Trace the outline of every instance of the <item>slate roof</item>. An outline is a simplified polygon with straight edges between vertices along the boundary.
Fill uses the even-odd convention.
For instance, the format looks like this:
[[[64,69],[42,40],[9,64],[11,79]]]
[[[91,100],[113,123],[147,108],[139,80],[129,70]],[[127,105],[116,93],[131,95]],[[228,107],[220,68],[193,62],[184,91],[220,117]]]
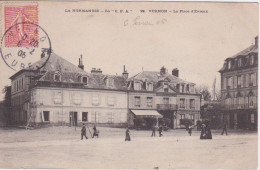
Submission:
[[[167,79],[171,82],[179,84],[178,83],[190,84],[194,84],[195,83],[188,82],[184,80],[182,80],[182,79],[171,74],[167,73],[161,75],[160,72],[150,71],[144,71],[142,72],[141,72],[134,76],[128,79],[128,80],[132,81],[130,80],[140,80],[144,81],[146,79],[151,82],[156,83],[160,81],[165,81],[163,80]]]
[[[48,61],[43,67],[39,69],[38,74],[41,74],[40,79],[39,77],[38,82],[49,82],[56,83],[54,80],[54,74],[56,74],[57,73],[61,75],[61,81],[57,82],[57,84],[62,83],[80,83],[84,84],[80,81],[82,76],[86,76],[88,79],[88,83],[84,85],[85,88],[104,89],[125,90],[126,90],[126,81],[124,77],[122,76],[112,75],[108,75],[97,73],[88,73],[80,68],[71,63],[63,58],[59,56],[54,53],[52,53]],[[30,66],[23,70],[31,71],[34,71],[45,62],[46,62],[47,57],[44,57]],[[106,85],[106,78],[110,78],[114,80],[114,84],[111,88]]]
[[[231,58],[235,58],[239,56],[246,56],[251,53],[258,53],[258,46],[257,46],[254,44],[252,45],[236,54],[226,59],[227,60]]]

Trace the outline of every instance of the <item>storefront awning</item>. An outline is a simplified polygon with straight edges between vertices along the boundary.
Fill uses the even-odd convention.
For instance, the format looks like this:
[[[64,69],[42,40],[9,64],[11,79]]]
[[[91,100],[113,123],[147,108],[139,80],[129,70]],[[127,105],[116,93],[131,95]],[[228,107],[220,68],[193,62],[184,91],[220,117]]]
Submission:
[[[162,118],[163,116],[155,110],[131,110],[133,113],[134,114],[137,116],[145,117],[149,117]]]

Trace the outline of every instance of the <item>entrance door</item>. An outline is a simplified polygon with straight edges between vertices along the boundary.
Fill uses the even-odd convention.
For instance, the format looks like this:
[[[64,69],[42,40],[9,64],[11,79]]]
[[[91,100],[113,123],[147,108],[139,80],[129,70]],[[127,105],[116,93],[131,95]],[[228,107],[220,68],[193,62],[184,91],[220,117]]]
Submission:
[[[70,112],[70,125],[77,126],[77,112]]]

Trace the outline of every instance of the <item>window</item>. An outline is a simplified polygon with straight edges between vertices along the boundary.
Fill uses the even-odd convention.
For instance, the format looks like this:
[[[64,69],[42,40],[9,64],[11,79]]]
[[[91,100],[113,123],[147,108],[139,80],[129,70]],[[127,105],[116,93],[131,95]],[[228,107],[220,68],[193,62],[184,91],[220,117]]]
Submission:
[[[153,98],[151,97],[147,97],[147,107],[152,107],[153,103]]]
[[[168,83],[164,83],[163,87],[164,91],[164,92],[168,92]]]
[[[186,87],[186,92],[189,92],[189,84],[187,84]]]
[[[193,109],[195,108],[195,99],[190,99],[190,108]]]
[[[185,108],[185,100],[186,99],[182,98],[180,100],[180,108]]]
[[[231,89],[232,87],[233,81],[233,77],[229,77],[228,79],[227,77],[227,89]]]
[[[256,80],[255,75],[256,74],[253,73],[249,74],[249,86],[255,86],[256,84]]]
[[[93,94],[92,97],[92,105],[99,105],[99,96],[97,94]]]
[[[108,117],[108,121],[107,119],[108,123],[113,123],[114,121],[114,114],[112,113],[107,113]]]
[[[74,93],[73,98],[73,100],[74,104],[78,104],[76,105],[81,104],[81,94],[79,93]]]
[[[180,116],[181,118],[179,119],[185,119],[185,114],[180,114]]]
[[[110,106],[114,106],[115,104],[115,97],[113,96],[108,96],[107,99],[107,104]]]
[[[254,98],[253,94],[250,94],[249,97],[249,107],[253,107],[254,105]]]
[[[254,55],[250,56],[250,65],[253,65],[254,63],[254,56],[252,56]]]
[[[190,114],[190,119],[194,121],[194,114]]]
[[[163,104],[169,104],[169,98],[168,97],[164,97],[163,100]]]
[[[101,114],[102,113],[93,112],[95,113],[91,113],[91,121],[94,123],[98,123],[99,122],[99,118]]]
[[[141,90],[141,83],[139,82],[134,82],[134,89],[137,90]]]
[[[242,58],[239,58],[238,61],[238,67],[241,67],[242,65]]]
[[[50,112],[48,111],[43,111],[43,117],[42,117],[44,122],[49,121],[50,121]]]
[[[23,90],[23,77],[21,80],[21,86]]]
[[[250,117],[251,123],[255,123],[255,119],[254,114],[251,114]]]
[[[88,121],[88,112],[82,112],[82,121]]]
[[[107,87],[114,87],[114,79],[112,78],[107,78]]]
[[[54,76],[54,81],[61,81],[61,75],[59,73],[55,73]]]
[[[147,91],[153,91],[153,84],[151,83],[147,83]]]
[[[85,76],[82,77],[82,82],[85,84],[89,83],[88,82],[88,78]]]
[[[61,104],[62,102],[62,93],[60,92],[55,92],[54,95],[54,104]]]
[[[231,61],[228,61],[228,69],[231,69],[232,63]]]
[[[185,85],[183,84],[180,86],[182,87],[181,92],[184,93],[184,89]]]
[[[190,92],[193,93],[194,93],[194,85],[190,85]]]
[[[241,88],[241,75],[240,75],[238,76],[237,77],[237,88]]]
[[[16,81],[16,91],[18,91],[18,81]]]
[[[140,107],[140,96],[135,96],[134,99],[134,103],[135,107]]]

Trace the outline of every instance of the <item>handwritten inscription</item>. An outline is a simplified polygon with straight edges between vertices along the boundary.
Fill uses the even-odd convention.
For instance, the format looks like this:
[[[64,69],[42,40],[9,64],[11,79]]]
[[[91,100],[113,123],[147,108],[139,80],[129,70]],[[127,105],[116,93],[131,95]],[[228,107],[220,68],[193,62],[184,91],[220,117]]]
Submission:
[[[133,19],[126,19],[124,22],[124,26],[148,26],[159,25],[163,25],[168,23],[168,21],[164,18],[157,20],[153,21],[151,20],[147,20],[143,19],[139,16],[138,16]]]

